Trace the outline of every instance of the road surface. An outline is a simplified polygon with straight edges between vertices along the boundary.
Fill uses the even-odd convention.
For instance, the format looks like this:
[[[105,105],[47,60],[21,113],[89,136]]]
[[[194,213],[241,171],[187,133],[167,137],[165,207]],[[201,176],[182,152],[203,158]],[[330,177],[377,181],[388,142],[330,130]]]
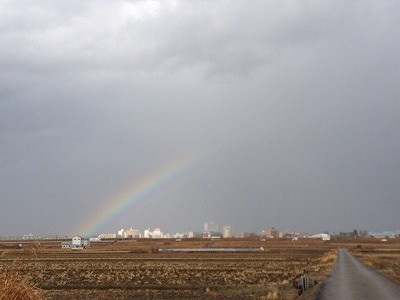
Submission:
[[[379,299],[377,300],[391,299],[400,300],[400,287],[385,277],[374,270],[368,267],[344,249],[342,247],[339,251],[339,255],[337,263],[333,270],[331,275],[323,285],[317,298],[319,300],[329,300],[333,299],[337,300],[358,299]]]

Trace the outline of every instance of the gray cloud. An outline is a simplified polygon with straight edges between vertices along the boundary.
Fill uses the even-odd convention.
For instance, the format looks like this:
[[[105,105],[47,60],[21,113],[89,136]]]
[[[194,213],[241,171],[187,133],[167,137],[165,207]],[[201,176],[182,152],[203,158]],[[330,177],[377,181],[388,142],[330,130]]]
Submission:
[[[219,1],[117,1],[106,3],[95,1],[56,3],[49,1],[16,1],[0,4],[0,119],[0,196],[2,207],[0,214],[0,234],[43,233],[71,233],[79,222],[103,207],[128,187],[177,157],[196,151],[211,153],[207,159],[109,224],[101,230],[112,231],[119,227],[136,227],[161,226],[170,231],[196,229],[209,219],[245,230],[261,230],[272,226],[305,230],[398,229],[399,196],[399,117],[399,4],[395,1],[380,3],[369,1],[342,2],[334,1],[265,2]]]

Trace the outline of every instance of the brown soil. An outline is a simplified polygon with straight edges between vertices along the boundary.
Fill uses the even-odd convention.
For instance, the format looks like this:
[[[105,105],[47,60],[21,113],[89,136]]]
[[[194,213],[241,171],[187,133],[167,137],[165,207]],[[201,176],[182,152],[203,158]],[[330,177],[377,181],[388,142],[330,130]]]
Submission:
[[[0,243],[0,273],[11,275],[17,273],[28,282],[41,288],[47,299],[131,299],[136,298],[169,299],[213,298],[218,299],[293,299],[299,298],[294,282],[304,271],[319,284],[305,292],[300,298],[305,299],[313,299],[321,283],[331,271],[336,254],[336,248],[341,244],[357,252],[359,243],[368,250],[377,241],[338,241],[324,242],[313,239],[305,239],[294,242],[280,239],[261,241],[257,239],[233,239],[214,241],[199,239],[190,239],[179,242],[172,240],[139,240],[111,241],[92,243],[92,248],[81,250],[60,249],[61,241],[51,241],[24,244],[22,250],[11,246],[19,242]],[[262,247],[266,250],[262,252],[215,252],[208,253],[186,252],[162,253],[155,251],[159,248],[192,248],[228,247],[240,248],[247,247]],[[388,249],[385,244],[383,248]]]

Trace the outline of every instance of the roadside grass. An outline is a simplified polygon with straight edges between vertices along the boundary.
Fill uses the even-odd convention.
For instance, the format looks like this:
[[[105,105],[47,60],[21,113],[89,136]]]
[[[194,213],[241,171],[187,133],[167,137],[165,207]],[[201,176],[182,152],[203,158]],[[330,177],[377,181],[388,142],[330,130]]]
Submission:
[[[337,250],[331,250],[325,254],[318,260],[316,262],[313,266],[313,271],[309,274],[312,279],[316,280],[316,284],[314,287],[307,290],[302,294],[300,296],[298,299],[307,300],[315,299],[316,298],[323,283],[331,273],[334,266],[337,258],[338,252]]]
[[[364,263],[370,266],[378,271],[382,274],[396,282],[398,284],[400,284],[400,254],[396,253],[388,254],[387,251],[380,253],[378,251],[373,253],[358,253],[358,256],[362,259]]]
[[[334,250],[327,253],[321,258],[318,266],[322,268],[322,267],[327,269],[330,272],[332,269],[337,258],[338,253],[337,250]]]

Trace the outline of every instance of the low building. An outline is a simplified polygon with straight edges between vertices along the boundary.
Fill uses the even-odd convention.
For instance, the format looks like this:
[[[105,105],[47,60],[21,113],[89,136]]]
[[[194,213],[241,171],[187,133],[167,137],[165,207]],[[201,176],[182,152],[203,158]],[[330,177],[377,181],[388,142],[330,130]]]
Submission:
[[[396,232],[394,231],[383,231],[381,232],[372,232],[368,233],[371,234],[369,235],[375,238],[382,238],[380,239],[387,238],[395,238],[396,236]]]
[[[22,237],[23,240],[30,240],[35,238],[33,234],[31,233],[29,234],[27,234]]]
[[[67,241],[63,241],[61,244],[62,249],[63,248],[76,249],[81,249],[90,247],[90,240],[79,236],[74,236],[76,237],[73,237],[71,242]]]
[[[104,234],[100,234],[98,237],[101,239],[115,239],[117,238],[117,234],[109,233],[102,233]]]
[[[79,236],[75,236],[72,240],[72,243],[73,247],[71,248],[85,248],[90,247],[90,240],[85,238],[83,238]]]
[[[152,233],[152,238],[163,238],[164,236],[164,235],[160,228],[155,228]]]
[[[222,236],[223,235],[219,232],[215,231],[204,231],[203,234],[203,238],[221,238]]]
[[[329,241],[330,239],[331,238],[329,234],[325,233],[321,233],[319,234],[318,234],[310,236],[310,238],[318,238],[324,241]]]
[[[240,232],[238,236],[240,238],[249,238],[258,237],[258,234],[255,232]]]
[[[172,236],[174,237],[172,238],[181,239],[187,238],[187,233],[176,233]]]
[[[61,243],[61,247],[64,248],[72,248],[72,242],[70,241],[64,241]]]
[[[203,238],[203,232],[191,231],[189,233],[188,231],[187,237],[190,238]]]
[[[126,230],[125,235],[126,233],[126,238],[140,238],[142,237],[141,232],[140,230],[134,229],[131,227],[130,229]]]

